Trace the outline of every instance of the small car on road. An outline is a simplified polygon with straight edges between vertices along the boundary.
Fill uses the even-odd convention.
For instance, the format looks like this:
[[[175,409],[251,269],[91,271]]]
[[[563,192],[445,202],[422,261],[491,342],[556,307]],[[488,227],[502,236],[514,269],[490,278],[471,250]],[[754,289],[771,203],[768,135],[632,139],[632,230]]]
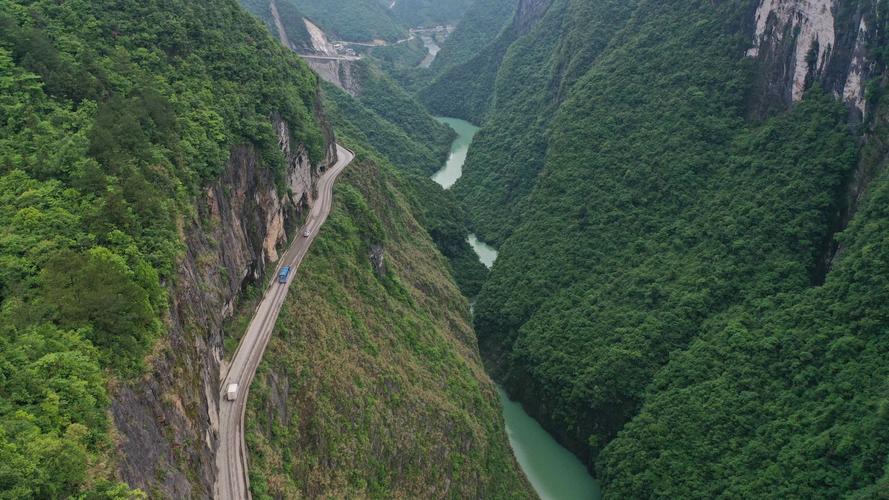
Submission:
[[[227,386],[226,395],[226,399],[229,401],[234,401],[237,399],[238,391],[238,384],[232,383]]]

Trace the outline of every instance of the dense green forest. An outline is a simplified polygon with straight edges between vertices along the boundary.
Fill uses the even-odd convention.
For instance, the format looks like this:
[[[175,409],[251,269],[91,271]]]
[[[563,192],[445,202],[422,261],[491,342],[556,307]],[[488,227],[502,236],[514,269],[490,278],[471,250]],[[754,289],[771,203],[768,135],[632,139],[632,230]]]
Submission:
[[[395,126],[412,139],[413,148],[420,147],[428,150],[432,156],[424,163],[396,163],[402,166],[416,167],[430,174],[437,170],[446,160],[450,145],[455,137],[454,132],[448,127],[434,120],[418,101],[407,93],[372,61],[364,60],[352,63],[352,76],[358,83],[357,100],[365,107]],[[387,153],[394,153],[398,149],[409,150],[411,146],[399,146],[393,143],[392,147],[386,148]],[[364,133],[374,133],[369,130]]]
[[[142,498],[116,478],[118,436],[107,410],[118,386],[146,374],[152,349],[165,334],[186,223],[196,212],[194,202],[223,171],[233,146],[249,145],[284,190],[284,162],[269,118],[280,115],[316,164],[324,157],[327,123],[358,156],[337,187],[334,209],[295,282],[247,405],[251,487],[254,497],[445,497],[524,498],[531,494],[508,448],[495,392],[485,370],[596,473],[608,498],[885,498],[889,489],[889,99],[885,98],[889,5],[886,0],[850,0],[835,7],[836,27],[865,25],[874,35],[857,50],[868,58],[867,111],[862,118],[810,69],[802,99],[792,105],[763,93],[788,66],[748,55],[759,0],[447,0],[276,0],[278,10],[294,48],[309,47],[306,16],[336,39],[393,41],[407,37],[407,27],[462,21],[430,70],[414,68],[425,51],[418,40],[361,51],[370,57],[350,63],[355,96],[323,83],[296,56],[278,44],[268,2],[237,0],[0,0],[0,498]],[[446,192],[428,178],[446,158],[454,132],[432,119],[430,113],[459,117],[481,124],[458,185]],[[465,241],[470,227],[501,254],[490,274]],[[226,328],[228,346],[242,333],[258,295],[253,289]],[[833,54],[856,42],[838,29]],[[817,47],[805,62],[819,65]],[[476,297],[473,319],[467,297]]]
[[[309,50],[313,47],[311,37],[303,20],[305,17],[290,0],[276,0],[274,3],[288,39],[293,48]],[[273,34],[274,38],[279,38],[278,30],[271,9],[271,3],[266,0],[239,0],[240,4],[248,11],[262,20]]]
[[[377,39],[393,41],[407,37],[407,29],[392,18],[387,8],[376,0],[279,0],[279,3],[289,3],[328,34],[329,39],[353,41],[369,41]]]
[[[635,1],[618,0],[579,4],[570,0],[556,0],[534,31],[512,44],[499,68],[489,119],[475,139],[465,166],[465,174],[454,188],[455,194],[470,212],[475,232],[486,241],[498,244],[503,242],[525,211],[521,205],[533,188],[537,175],[543,166],[547,149],[547,132],[559,106],[581,73],[587,69],[626,22],[635,5]]]
[[[471,297],[477,295],[488,272],[466,242],[468,231],[466,224],[467,217],[451,193],[443,190],[429,178],[430,174],[440,167],[445,158],[438,152],[432,152],[428,143],[421,142],[422,138],[409,136],[403,128],[404,124],[398,121],[391,122],[363,104],[364,99],[355,99],[331,85],[325,85],[325,109],[339,132],[362,144],[370,145],[397,168],[402,185],[402,193],[411,204],[415,215],[450,262],[455,279],[464,295]],[[444,134],[450,141],[453,131],[449,134]],[[419,119],[421,115],[410,121]]]
[[[487,3],[487,0],[377,0],[390,9],[392,16],[404,25],[412,27],[424,27],[451,24],[455,24],[462,19],[472,5],[480,3]]]
[[[518,36],[515,24],[510,24],[493,40],[468,61],[446,69],[439,75],[435,75],[431,83],[419,90],[418,97],[431,112],[437,115],[458,118],[480,125],[485,117],[491,101],[498,69],[507,50]]]
[[[278,4],[289,3],[334,38],[350,41],[368,41],[378,39],[393,42],[407,37],[408,28],[453,24],[460,20],[474,0],[374,0],[278,0]],[[244,0],[251,3],[256,0]]]
[[[842,250],[831,268],[827,261],[854,171],[868,161],[880,166],[881,149],[860,154],[857,139],[862,132],[877,138],[886,127],[849,125],[849,110],[811,77],[802,102],[763,119],[751,119],[760,68],[746,56],[755,1],[718,2],[694,1],[581,2],[556,0],[533,30],[510,41],[499,63],[490,47],[425,90],[420,97],[435,111],[484,120],[455,193],[465,205],[475,230],[500,246],[501,254],[477,301],[475,324],[489,370],[557,437],[599,471],[606,494],[618,498],[673,497],[873,497],[886,489],[889,449],[884,290],[885,177],[876,180],[849,229],[835,237]],[[869,9],[868,1],[844,6],[844,15]],[[870,93],[872,107],[880,95],[877,82]],[[490,64],[495,65],[496,83],[491,87]],[[866,144],[886,144],[881,137]]]
[[[889,490],[889,346],[887,339],[889,320],[889,179],[884,173],[872,186],[863,210],[840,238],[846,250],[822,286],[771,297],[713,319],[687,350],[672,357],[668,366],[655,376],[639,413],[601,455],[599,464],[610,495],[621,498],[647,496],[655,487],[658,494],[671,497],[710,496],[777,498],[884,498]]]
[[[518,0],[477,0],[469,7],[464,16],[457,25],[457,29],[442,47],[433,64],[431,69],[437,73],[456,65],[464,63],[473,58],[478,51],[488,45],[510,21]]]
[[[446,161],[450,146],[455,136],[450,128],[434,120],[424,108],[395,81],[386,70],[386,59],[376,55],[378,50],[394,52],[407,43],[396,46],[373,48],[374,58],[351,62],[350,69],[357,88],[356,95],[352,96],[329,84],[324,84],[325,112],[335,124],[338,131],[361,143],[371,146],[397,168],[404,183],[404,195],[411,201],[416,215],[451,264],[454,276],[462,291],[471,298],[479,292],[487,271],[466,242],[468,233],[466,216],[450,192],[444,191],[428,178]]]
[[[269,117],[280,112],[316,161],[324,157],[323,137],[313,111],[316,104],[316,78],[301,62],[268,37],[266,31],[233,1],[1,1],[0,6],[0,221],[0,329],[0,496],[15,498],[49,498],[128,495],[126,486],[115,485],[108,416],[107,382],[141,373],[144,356],[161,333],[175,262],[182,250],[176,224],[202,185],[215,178],[225,166],[232,144],[254,144],[262,153],[266,169],[283,173],[283,165]]]

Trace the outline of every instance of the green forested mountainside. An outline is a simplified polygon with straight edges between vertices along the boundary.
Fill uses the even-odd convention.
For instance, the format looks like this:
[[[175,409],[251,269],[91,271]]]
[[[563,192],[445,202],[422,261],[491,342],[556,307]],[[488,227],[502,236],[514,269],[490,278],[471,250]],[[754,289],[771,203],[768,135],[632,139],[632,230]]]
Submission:
[[[387,8],[376,0],[279,0],[280,3],[288,2],[300,12],[326,32],[330,39],[365,42],[378,39],[393,41],[407,37],[407,29],[399,24],[390,14]]]
[[[675,498],[724,496],[754,498],[884,498],[889,488],[889,313],[889,180],[884,174],[872,187],[864,208],[841,237],[846,250],[822,287],[767,298],[749,307],[731,311],[710,323],[705,333],[684,352],[676,355],[654,379],[640,413],[602,453],[599,465],[609,493],[617,498],[639,498],[653,493]]]
[[[371,146],[390,161],[398,170],[403,187],[402,191],[413,207],[415,216],[427,231],[440,250],[450,261],[454,277],[461,290],[469,298],[477,295],[486,276],[487,271],[466,241],[468,233],[466,216],[450,192],[443,190],[429,178],[429,174],[440,168],[445,159],[440,155],[431,152],[429,146],[407,135],[400,126],[383,118],[354,98],[330,85],[325,85],[325,110],[339,133]]]
[[[312,40],[304,22],[305,17],[290,0],[275,0],[275,5],[289,42],[296,48],[307,49],[312,48]],[[267,0],[239,0],[240,4],[247,10],[262,20],[273,34],[274,39],[279,37],[278,30],[271,9],[271,2]]]
[[[473,4],[489,2],[489,0],[378,0],[390,9],[392,16],[406,26],[413,27],[424,27],[449,24],[456,24]]]
[[[357,98],[364,106],[398,127],[416,143],[424,146],[439,158],[437,163],[422,165],[426,172],[431,174],[443,164],[455,135],[449,127],[434,120],[416,99],[409,95],[371,61],[363,60],[352,63],[353,78],[358,82]]]
[[[407,188],[382,158],[346,139],[346,144],[358,154],[337,185],[333,211],[293,283],[270,346],[251,389],[247,419],[247,442],[251,457],[250,482],[254,498],[353,497],[384,498],[533,498],[533,494],[518,468],[506,438],[496,393],[482,366],[470,324],[469,304],[444,271],[448,266],[412,214],[413,207],[401,193]],[[383,256],[375,266],[370,254],[377,251]]]
[[[491,112],[470,150],[462,177],[454,187],[455,194],[469,210],[474,230],[483,240],[498,244],[502,243],[516,225],[524,209],[520,204],[530,192],[544,163],[547,149],[547,130],[559,106],[576,80],[590,65],[627,21],[636,1],[619,0],[603,1],[593,3],[556,0],[533,31],[512,44],[498,71]]]
[[[466,62],[448,68],[428,85],[420,90],[417,95],[421,102],[434,114],[458,118],[480,125],[485,117],[493,94],[497,71],[507,50],[519,35],[514,24],[510,23],[494,40],[480,50],[476,55]]]
[[[768,298],[746,307],[733,308],[711,321],[687,350],[676,355],[651,383],[638,416],[604,449],[597,466],[615,497],[636,497],[656,489],[666,496],[712,496],[775,497],[882,498],[889,489],[889,343],[887,339],[889,248],[886,229],[889,225],[889,175],[883,159],[889,130],[889,102],[881,98],[867,120],[868,138],[859,155],[860,173],[883,169],[872,182],[848,228],[835,237],[841,248],[823,285]]]
[[[367,48],[360,52],[373,56],[387,73],[401,83],[405,78],[416,79],[422,72],[418,67],[429,51],[419,36],[402,43]]]
[[[432,65],[432,71],[439,72],[450,67],[467,62],[484,47],[494,40],[511,19],[517,4],[517,0],[476,0],[468,9],[463,17],[457,25],[456,29],[444,44]]]
[[[1,497],[26,498],[126,495],[126,487],[115,485],[106,387],[109,378],[126,378],[139,372],[148,349],[162,332],[174,262],[182,250],[176,224],[204,183],[214,179],[225,166],[231,145],[253,143],[262,153],[266,168],[284,172],[269,115],[279,112],[316,161],[324,156],[323,136],[313,112],[316,100],[316,78],[299,60],[279,47],[261,26],[232,1],[26,1],[0,0],[0,261],[0,485]]]
[[[461,19],[474,0],[378,0],[275,0],[285,26],[295,28],[296,40],[303,40],[304,30],[288,20],[297,20],[306,17],[327,32],[330,38],[351,41],[369,41],[377,39],[392,41],[407,38],[408,28],[455,24]],[[272,25],[268,1],[258,0],[241,0],[242,4],[253,13]]]
[[[607,42],[599,56],[578,60],[573,72],[569,52],[556,53],[554,68],[566,68],[565,98],[543,137],[544,162],[514,232],[504,234],[500,256],[477,302],[475,321],[482,350],[495,377],[553,432],[592,465],[598,456],[606,493],[618,497],[809,496],[821,486],[823,493],[877,492],[887,459],[885,331],[880,279],[886,257],[876,232],[885,225],[882,208],[865,210],[842,239],[850,247],[823,288],[824,258],[858,155],[846,108],[815,86],[794,109],[759,123],[746,121],[748,97],[754,78],[755,64],[743,56],[750,42],[745,23],[757,2],[689,2],[640,0],[627,17],[629,23]],[[523,146],[523,136],[516,130],[499,138],[501,151]],[[585,46],[596,40],[592,34],[561,33],[559,43],[570,48],[572,36]],[[492,181],[503,180],[502,172],[492,171]],[[875,276],[858,276],[871,266]],[[505,181],[501,193],[517,187]],[[574,1],[567,12],[584,6]]]
[[[373,61],[366,60],[350,62],[352,75],[359,89],[354,97],[329,84],[325,84],[325,109],[338,130],[364,144],[368,144],[383,155],[402,172],[403,181],[411,187],[404,192],[414,205],[416,215],[451,264],[454,276],[462,291],[469,297],[474,297],[479,292],[487,271],[466,242],[468,232],[465,213],[457,204],[451,193],[443,191],[428,178],[445,163],[454,132],[450,128],[432,119],[428,112]]]
[[[404,170],[422,175],[428,175],[435,171],[436,166],[443,163],[447,151],[440,149],[434,149],[428,144],[420,142],[413,137],[397,123],[391,122],[366,106],[359,100],[330,84],[324,83],[325,112],[338,122],[338,129],[345,129],[351,136],[371,145],[395,164]]]

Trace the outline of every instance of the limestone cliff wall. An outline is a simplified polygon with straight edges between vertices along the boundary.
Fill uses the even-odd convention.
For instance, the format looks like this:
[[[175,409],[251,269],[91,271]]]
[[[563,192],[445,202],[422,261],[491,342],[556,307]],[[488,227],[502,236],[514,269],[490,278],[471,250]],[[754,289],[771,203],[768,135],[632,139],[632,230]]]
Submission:
[[[805,91],[816,81],[846,101],[861,118],[866,112],[865,83],[878,70],[868,51],[869,43],[876,34],[872,28],[877,14],[874,7],[866,2],[831,0],[761,0],[752,16],[751,26],[753,33],[747,55],[756,59],[759,64],[756,98],[754,105],[755,114],[764,115],[777,108],[783,108],[802,98]]]
[[[123,480],[146,491],[151,497],[174,498],[207,498],[211,496],[216,473],[215,466],[220,369],[223,357],[223,322],[231,314],[244,289],[253,282],[261,285],[299,222],[301,216],[314,202],[316,181],[323,168],[335,161],[332,133],[327,129],[330,147],[323,164],[312,164],[304,147],[294,143],[287,123],[275,118],[274,125],[287,165],[283,189],[271,169],[260,164],[258,152],[249,144],[233,147],[224,174],[197,199],[192,215],[180,221],[180,236],[184,249],[174,284],[169,282],[170,306],[166,337],[160,341],[152,356],[149,372],[134,382],[113,386],[111,411],[117,432],[118,470]]]

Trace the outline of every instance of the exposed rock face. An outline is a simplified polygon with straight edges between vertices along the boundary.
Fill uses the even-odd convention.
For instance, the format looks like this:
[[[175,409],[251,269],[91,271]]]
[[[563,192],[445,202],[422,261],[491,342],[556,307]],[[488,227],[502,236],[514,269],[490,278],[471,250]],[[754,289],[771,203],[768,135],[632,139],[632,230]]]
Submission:
[[[529,32],[537,22],[541,19],[552,2],[552,0],[520,0],[517,9],[514,20],[515,26],[519,35]]]
[[[359,90],[358,84],[352,73],[352,58],[340,56],[336,48],[329,40],[326,34],[316,25],[307,19],[302,19],[311,39],[312,47],[307,50],[298,50],[288,39],[285,27],[278,12],[276,2],[272,0],[270,8],[280,42],[285,47],[300,53],[310,68],[324,80],[355,96]]]
[[[317,26],[307,19],[302,19],[310,36],[312,41],[313,48],[316,53],[321,55],[336,56],[337,52],[336,48],[330,43],[325,33]]]
[[[276,27],[278,34],[280,43],[284,46],[293,49],[293,47],[289,40],[278,10],[276,1],[272,0],[269,5],[269,9]]]
[[[754,13],[752,45],[746,53],[761,63],[757,100],[754,104],[754,113],[764,117],[771,110],[788,106],[802,98],[803,94],[814,82],[818,82],[846,101],[862,115],[866,111],[863,85],[875,68],[867,53],[867,42],[873,34],[868,29],[875,14],[872,6],[860,6],[836,0],[762,0]]]
[[[867,41],[868,29],[866,19],[861,17],[859,28],[856,34],[856,41],[848,74],[843,90],[843,99],[853,105],[864,115],[865,110],[864,91],[863,85],[865,80],[866,74],[870,70],[866,56],[865,42]]]
[[[220,371],[223,355],[223,322],[231,313],[242,291],[251,283],[260,283],[297,224],[300,214],[313,204],[315,184],[321,169],[335,161],[330,149],[323,165],[312,165],[303,145],[293,145],[288,125],[276,118],[274,124],[287,163],[286,192],[282,194],[271,170],[260,166],[257,153],[252,146],[234,146],[225,173],[198,199],[192,219],[180,221],[180,234],[186,251],[180,261],[176,281],[169,286],[171,301],[167,337],[161,340],[149,364],[150,370],[137,381],[113,388],[112,414],[118,434],[119,471],[123,480],[156,496],[168,498],[207,498],[211,496],[214,482]]]
[[[356,96],[360,90],[357,80],[353,75],[352,66],[353,61],[342,59],[327,59],[305,58],[304,59],[312,69],[324,80],[338,87],[353,96]]]
[[[751,110],[754,116],[763,117],[785,108],[801,98],[806,90],[817,82],[849,106],[851,123],[860,122],[866,114],[872,119],[863,133],[862,144],[869,152],[864,155],[849,180],[846,199],[838,215],[834,232],[842,231],[850,221],[877,170],[881,169],[889,150],[880,132],[886,121],[879,110],[868,109],[865,93],[866,82],[883,74],[885,68],[869,53],[869,47],[880,45],[877,38],[878,14],[874,3],[833,0],[761,0],[754,15],[753,44],[746,54],[759,62],[757,90]],[[838,242],[830,240],[826,243],[819,275],[823,278],[842,249]]]
[[[371,246],[369,255],[373,269],[377,276],[382,277],[386,274],[385,261],[385,248],[379,244],[375,244]]]

